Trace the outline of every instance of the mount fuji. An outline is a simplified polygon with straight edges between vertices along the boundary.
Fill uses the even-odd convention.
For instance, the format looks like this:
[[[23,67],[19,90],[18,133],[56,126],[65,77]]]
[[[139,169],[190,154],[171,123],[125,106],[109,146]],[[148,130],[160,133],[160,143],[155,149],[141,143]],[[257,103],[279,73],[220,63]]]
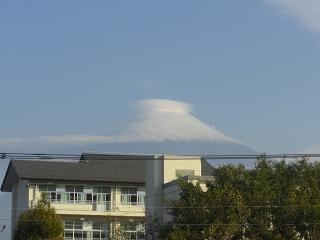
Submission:
[[[26,138],[14,138],[0,139],[0,148],[2,152],[49,152],[78,153],[85,151],[92,152],[121,153],[172,154],[193,154],[197,155],[218,154],[255,154],[256,152],[238,140],[221,132],[217,128],[202,121],[192,115],[192,105],[182,102],[164,99],[148,99],[134,103],[137,113],[133,119],[119,134],[111,135],[65,135],[45,136]],[[209,161],[214,165],[230,163],[241,163],[238,161],[216,161]],[[240,162],[247,166],[252,166],[253,162],[248,160]]]

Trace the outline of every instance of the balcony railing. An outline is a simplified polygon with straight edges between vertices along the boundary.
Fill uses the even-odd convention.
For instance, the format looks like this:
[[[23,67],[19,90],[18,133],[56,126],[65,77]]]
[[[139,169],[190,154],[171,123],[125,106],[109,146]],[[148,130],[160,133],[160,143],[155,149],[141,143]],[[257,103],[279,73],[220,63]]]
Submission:
[[[145,205],[145,196],[138,194],[121,194],[119,201],[120,202],[104,200],[109,199],[111,194],[105,194],[91,195],[92,199],[86,199],[86,194],[82,193],[57,192],[52,192],[48,191],[43,193],[46,200],[55,205],[64,205],[87,206],[89,210],[96,211],[120,211],[123,209],[129,210],[126,208],[136,207],[140,207],[138,208],[144,209]],[[61,210],[61,207],[55,206],[58,208]]]

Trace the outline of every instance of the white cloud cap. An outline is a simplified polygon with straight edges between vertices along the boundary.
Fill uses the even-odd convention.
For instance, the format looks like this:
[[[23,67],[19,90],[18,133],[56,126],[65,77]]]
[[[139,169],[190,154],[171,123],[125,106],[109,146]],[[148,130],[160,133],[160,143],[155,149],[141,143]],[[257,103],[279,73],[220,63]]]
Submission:
[[[127,133],[121,137],[123,141],[126,139],[130,141],[134,139],[139,139],[142,141],[155,141],[178,140],[184,140],[188,141],[197,140],[217,141],[222,142],[222,141],[239,142],[217,130],[214,126],[210,126],[191,115],[192,106],[186,103],[177,101],[162,99],[149,99],[147,100],[140,101],[135,104],[140,111],[137,120],[129,125]]]
[[[135,103],[136,107],[143,113],[148,114],[153,112],[157,112],[178,113],[186,114],[190,113],[192,109],[192,105],[183,102],[170,100],[164,99],[149,99],[145,100],[139,101]]]

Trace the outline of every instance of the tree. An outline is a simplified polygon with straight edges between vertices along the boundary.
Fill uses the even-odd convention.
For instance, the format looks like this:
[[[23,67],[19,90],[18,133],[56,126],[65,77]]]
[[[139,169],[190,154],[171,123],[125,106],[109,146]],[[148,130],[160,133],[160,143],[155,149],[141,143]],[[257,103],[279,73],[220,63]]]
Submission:
[[[63,234],[64,228],[62,220],[56,214],[55,209],[51,207],[50,203],[43,198],[36,204],[36,206],[32,209],[30,209],[20,215],[17,225],[17,231],[16,229],[14,240],[42,240],[46,239],[51,240],[58,240],[63,239]]]
[[[203,191],[199,185],[180,180],[181,193],[179,199],[167,202],[168,213],[172,215],[172,221],[164,224],[160,235],[164,239],[176,240],[185,239],[238,240],[242,239],[259,240],[277,240],[290,239],[295,240],[310,239],[319,239],[320,233],[320,162],[310,163],[305,159],[295,162],[288,163],[284,161],[271,161],[261,157],[253,170],[247,170],[242,166],[226,166],[215,169],[215,181],[207,184],[207,191]]]

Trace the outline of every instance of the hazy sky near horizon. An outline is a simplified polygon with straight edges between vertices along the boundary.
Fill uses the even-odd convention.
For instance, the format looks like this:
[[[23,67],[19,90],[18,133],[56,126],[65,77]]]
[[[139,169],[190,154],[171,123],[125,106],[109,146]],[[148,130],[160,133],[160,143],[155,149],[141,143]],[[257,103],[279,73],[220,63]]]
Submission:
[[[169,99],[188,103],[193,106],[193,115],[227,135],[239,140],[257,151],[265,151],[270,153],[295,152],[320,144],[320,111],[317,105],[320,101],[319,89],[320,55],[320,5],[317,0],[297,0],[189,1],[173,0],[153,1],[89,1],[73,0],[72,1],[0,1],[0,104],[1,108],[0,139],[72,134],[111,134],[120,130],[130,122],[133,114],[132,105],[136,101],[153,98]]]

